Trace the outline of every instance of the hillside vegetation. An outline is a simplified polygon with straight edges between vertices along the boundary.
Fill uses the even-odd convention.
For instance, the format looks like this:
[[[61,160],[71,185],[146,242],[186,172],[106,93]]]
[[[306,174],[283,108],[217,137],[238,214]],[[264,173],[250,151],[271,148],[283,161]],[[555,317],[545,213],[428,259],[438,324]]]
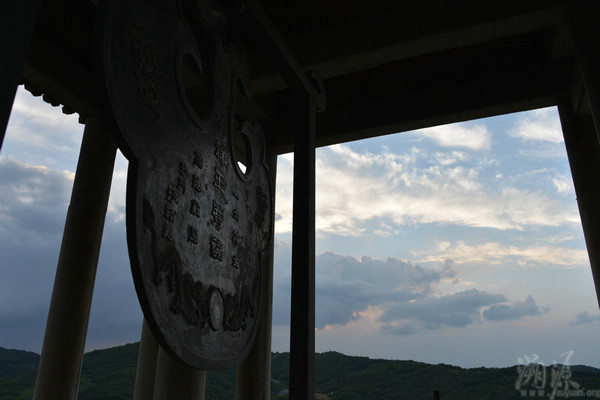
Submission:
[[[432,399],[433,390],[440,390],[443,400],[462,399],[486,399],[505,400],[550,397],[549,383],[544,396],[523,394],[514,388],[518,375],[516,367],[502,368],[478,368],[468,369],[442,364],[435,365],[411,361],[397,361],[348,356],[335,352],[316,354],[315,365],[315,378],[316,398],[320,400],[371,400]],[[139,343],[85,353],[79,396],[79,400],[117,400],[132,399]],[[40,356],[30,352],[0,348],[0,400],[31,400]],[[207,379],[206,398],[210,400],[230,400],[234,398],[235,382],[235,370],[208,372]],[[274,353],[272,357],[272,374],[271,391],[273,399],[286,400],[289,380],[289,353]],[[592,367],[574,366],[570,368],[571,380],[580,385],[579,390],[600,389],[600,370]],[[551,372],[548,366],[547,381],[551,380]]]

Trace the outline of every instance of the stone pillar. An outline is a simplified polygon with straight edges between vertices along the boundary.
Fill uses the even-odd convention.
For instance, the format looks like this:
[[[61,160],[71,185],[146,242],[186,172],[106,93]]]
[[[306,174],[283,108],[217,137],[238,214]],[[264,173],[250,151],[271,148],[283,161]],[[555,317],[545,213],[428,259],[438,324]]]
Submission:
[[[600,304],[600,145],[596,136],[596,130],[591,116],[575,116],[570,103],[566,98],[559,106],[559,110],[566,148],[570,165],[584,234],[598,300]]]
[[[273,287],[274,228],[274,206],[273,208],[271,238],[271,245],[263,259],[262,282],[262,294],[261,311],[258,329],[254,343],[247,357],[237,368],[235,400],[268,400],[270,396],[271,364],[272,305]],[[271,185],[273,189],[272,198],[272,204],[275,205],[275,188],[277,161],[277,154],[271,152],[267,157],[267,163],[270,173]]]
[[[156,367],[156,374],[154,390],[154,400],[204,400],[205,396],[206,376],[206,371],[198,370],[191,367],[171,357],[160,345],[158,348],[158,357]]]
[[[134,400],[152,400],[154,391],[157,359],[158,355],[158,344],[144,318],[142,329],[136,375],[134,394]]]
[[[100,115],[88,117],[83,137],[71,198],[66,220],[50,306],[34,395],[34,400],[72,400],[77,398],[83,356],[97,265],[112,177],[116,152],[116,147]]]

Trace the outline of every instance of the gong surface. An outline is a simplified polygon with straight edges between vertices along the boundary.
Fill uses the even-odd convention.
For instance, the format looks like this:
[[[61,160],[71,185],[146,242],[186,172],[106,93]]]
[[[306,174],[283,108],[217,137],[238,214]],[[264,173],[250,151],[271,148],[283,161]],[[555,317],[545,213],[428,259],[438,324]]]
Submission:
[[[132,271],[137,292],[145,317],[158,341],[167,351],[189,365],[201,369],[219,369],[233,366],[243,359],[251,347],[257,329],[261,299],[261,257],[270,239],[272,199],[268,172],[264,160],[264,138],[259,124],[243,121],[236,115],[235,93],[244,93],[248,81],[243,54],[228,25],[228,9],[207,3],[164,1],[123,1],[109,0],[100,8],[97,34],[101,83],[105,90],[106,101],[117,127],[116,141],[130,162],[127,187],[127,237]]]

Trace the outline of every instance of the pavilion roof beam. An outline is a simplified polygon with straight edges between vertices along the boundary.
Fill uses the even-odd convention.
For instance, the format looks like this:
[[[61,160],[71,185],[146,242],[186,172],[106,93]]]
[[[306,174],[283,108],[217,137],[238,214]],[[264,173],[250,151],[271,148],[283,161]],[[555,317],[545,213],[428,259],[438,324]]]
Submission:
[[[439,27],[429,25],[421,26],[418,16],[424,11],[412,14],[401,8],[395,13],[374,16],[365,20],[357,20],[350,23],[321,31],[302,35],[288,39],[289,47],[301,63],[304,70],[317,70],[323,80],[330,78],[371,69],[383,64],[451,49],[471,46],[495,40],[550,28],[565,24],[565,6],[558,5],[522,14],[514,15],[468,26],[453,25],[441,32]],[[273,71],[265,61],[249,55],[253,68],[253,92],[257,95],[284,89],[286,85],[279,75],[269,73],[265,75],[264,71]],[[403,22],[412,29],[399,29]]]
[[[98,111],[99,105],[96,92],[96,87],[92,71],[86,65],[69,55],[57,45],[40,34],[35,34],[31,43],[29,54],[21,76],[21,80],[27,88],[44,95],[51,96],[51,102],[54,106],[58,103],[64,106],[64,112],[78,112],[83,118]]]
[[[269,53],[268,62],[273,64],[277,69],[279,74],[292,90],[303,90],[314,99],[318,110],[325,109],[326,100],[323,87],[319,85],[319,81],[311,78],[301,66],[280,35],[260,6],[256,0],[246,0],[241,21],[245,29],[249,32],[256,43],[260,44],[261,49],[265,50]],[[254,94],[256,86],[253,81],[252,89]]]
[[[316,146],[323,146],[444,124],[543,107],[556,105],[559,92],[569,84],[568,80],[572,66],[572,59],[544,67],[532,68],[497,76],[493,79],[479,79],[467,82],[450,84],[417,92],[405,93],[365,102],[351,104],[334,108],[330,107],[317,117]],[[291,117],[273,122],[266,131],[277,133],[267,137],[268,144],[281,153],[292,151],[289,131],[292,121]]]

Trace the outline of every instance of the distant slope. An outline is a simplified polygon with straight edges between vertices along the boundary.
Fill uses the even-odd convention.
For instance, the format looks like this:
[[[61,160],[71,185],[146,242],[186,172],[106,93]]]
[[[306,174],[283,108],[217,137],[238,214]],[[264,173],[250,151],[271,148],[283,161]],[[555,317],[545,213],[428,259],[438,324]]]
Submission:
[[[37,368],[40,356],[37,354],[32,352],[17,350],[9,350],[0,347],[0,378],[2,378],[31,370],[32,367]]]
[[[82,370],[82,376],[79,391],[79,399],[84,400],[111,400],[130,399],[133,397],[133,393],[139,347],[139,343],[136,343],[107,349],[93,351],[85,354]]]
[[[39,355],[35,353],[26,351],[5,349],[0,347],[0,399],[31,399],[33,394],[33,387],[35,383],[37,369],[39,362]]]
[[[79,400],[112,400],[131,399],[133,395],[139,344],[135,343],[107,349],[93,351],[85,354],[79,391]],[[0,348],[0,394],[0,400],[31,400],[36,378],[39,361],[39,355],[29,352]],[[207,378],[206,398],[213,400],[229,400],[233,398],[235,387],[235,370],[209,372]]]
[[[343,400],[365,400],[432,399],[433,390],[440,390],[443,400],[486,399],[515,400],[524,398],[514,387],[517,376],[517,368],[480,368],[468,369],[442,364],[434,365],[410,361],[396,361],[347,356],[333,351],[316,355],[315,387],[320,399]],[[79,397],[82,400],[117,400],[132,399],[139,343],[95,351],[85,354]],[[34,353],[0,348],[0,400],[31,400],[39,357]],[[217,372],[208,372],[206,398],[213,400],[229,400],[234,398],[235,382],[235,369]],[[272,378],[271,387],[273,399],[283,400],[287,398],[286,390],[289,383],[289,353],[274,353],[272,357]],[[600,389],[600,370],[592,367],[582,366],[571,366],[572,379],[586,389]],[[552,378],[548,367],[548,381]]]
[[[525,398],[514,388],[517,377],[516,366],[504,368],[476,368],[468,369],[442,364],[435,365],[411,361],[399,361],[347,356],[336,352],[328,352],[316,355],[315,368],[315,392],[327,394],[333,400],[366,400],[433,399],[433,390],[439,390],[443,400],[487,399],[502,400],[516,400]],[[592,367],[582,366],[571,366],[572,379],[586,389],[600,389],[600,370]],[[288,386],[289,353],[274,353],[272,359],[272,377]],[[551,377],[550,366],[547,370],[547,388]]]

